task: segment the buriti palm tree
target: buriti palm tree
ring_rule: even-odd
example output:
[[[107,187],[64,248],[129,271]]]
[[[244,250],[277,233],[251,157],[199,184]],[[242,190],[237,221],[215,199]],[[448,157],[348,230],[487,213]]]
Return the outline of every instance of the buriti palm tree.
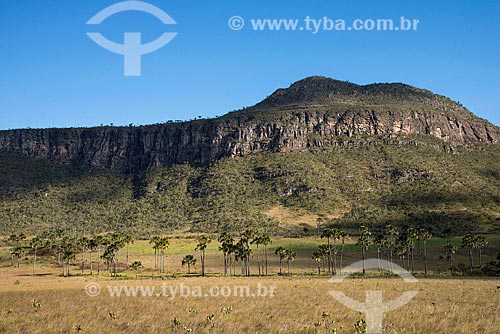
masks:
[[[254,230],[247,229],[241,234],[240,239],[236,245],[237,247],[237,257],[242,260],[242,273],[246,276],[250,276],[250,259],[252,252],[250,245],[251,241],[255,235]]]
[[[115,239],[110,242],[107,246],[102,256],[106,261],[107,262],[108,272],[109,272],[111,276],[117,277],[118,267],[117,253],[123,244],[120,243],[120,240]]]
[[[13,260],[16,254],[15,250],[16,248],[18,249],[17,254],[19,254],[19,248],[22,248],[21,243],[22,245],[22,241],[26,239],[26,237],[24,233],[19,233],[21,234],[14,234],[10,235],[8,239],[11,243],[11,267],[13,264]],[[18,258],[18,268],[19,266],[19,256]]]
[[[287,249],[286,251],[285,249],[286,260],[287,258],[288,275],[290,278],[291,274],[290,267],[292,261],[294,261],[296,254],[293,250]]]
[[[402,236],[401,236],[397,239],[401,242],[398,242],[395,248],[395,254],[399,256],[400,260],[401,268],[401,274],[403,274],[403,272],[405,265],[405,258],[408,253],[408,249],[403,240]]]
[[[65,238],[62,240],[61,247],[62,255],[64,262],[66,265],[66,272],[64,275],[69,278],[70,272],[70,262],[75,258],[73,242],[74,241],[69,238]],[[63,269],[64,271],[64,266]]]
[[[318,251],[323,255],[322,258],[322,262],[323,272],[326,272],[326,266],[328,255],[328,245],[326,244],[322,244],[318,246]]]
[[[343,260],[345,245],[345,240],[350,238],[347,232],[345,231],[341,231],[340,230],[339,235],[341,242],[341,249],[339,265],[339,270],[341,277],[342,275],[343,264]]]
[[[116,233],[114,233],[111,237],[111,242],[110,246],[107,247],[111,249],[112,249],[114,253],[113,264],[113,269],[115,277],[117,277],[118,268],[119,262],[120,249],[122,249],[125,245],[125,240],[120,234]]]
[[[132,236],[133,235],[127,234],[123,236],[123,241],[126,246],[126,269],[130,268],[129,267],[129,245],[134,243],[134,240]]]
[[[81,251],[81,271],[82,275],[84,274],[85,262],[85,251],[88,245],[88,238],[84,236],[82,237],[81,237],[77,240],[77,244]]]
[[[462,242],[462,248],[466,248],[468,249],[469,259],[469,268],[470,274],[472,277],[473,273],[473,249],[477,249],[477,241],[476,237],[471,234],[468,234],[463,237]]]
[[[30,240],[30,245],[34,252],[33,267],[33,276],[35,275],[37,262],[37,253],[38,249],[44,246],[46,241],[39,236],[37,236]]]
[[[409,238],[408,234],[402,234],[398,236],[397,241],[397,246],[398,254],[401,258],[402,255],[402,260],[401,266],[402,268],[406,267],[408,269],[406,270],[410,271],[410,258],[411,250],[413,246],[413,241]],[[407,262],[406,266],[404,261],[406,257],[407,261]]]
[[[188,275],[192,274],[191,273],[191,266],[195,266],[197,261],[195,257],[192,255],[186,255],[182,260],[182,265],[183,267],[187,265],[188,269]]]
[[[203,235],[198,239],[198,243],[195,249],[195,251],[200,251],[201,269],[201,276],[205,276],[205,255],[206,249],[211,240],[208,235]]]
[[[366,253],[369,247],[370,243],[370,239],[371,233],[368,227],[364,226],[360,226],[359,231],[360,235],[358,240],[357,245],[361,247],[362,251],[362,257],[363,275],[367,274],[366,273],[365,260],[366,262]]]
[[[115,254],[114,245],[110,243],[104,250],[102,257],[106,262],[107,269],[108,273],[112,278],[113,276],[115,271],[111,268],[114,268]]]
[[[228,249],[229,265],[229,274],[235,276],[236,274],[236,265],[235,265],[238,248],[238,245],[234,244],[230,244]]]
[[[100,272],[101,268],[100,269],[101,257],[101,247],[106,246],[110,243],[110,241],[107,237],[102,235],[99,235],[95,237],[95,242],[96,240],[98,254],[97,263],[97,273],[99,276]]]
[[[228,276],[228,262],[230,262],[230,256],[232,248],[234,241],[233,237],[227,232],[224,232],[219,236],[218,241],[220,243],[219,250],[223,252],[224,260],[223,258],[224,264],[224,276]]]
[[[284,247],[280,246],[275,250],[275,254],[279,256],[279,265],[280,263],[279,275],[282,275],[282,263],[283,259],[285,259],[287,255],[286,254],[286,250]]]
[[[259,246],[261,243],[261,237],[260,235],[256,235],[251,242],[251,244],[255,244],[256,245],[257,261],[259,276],[263,275],[262,274],[261,262],[260,255]]]
[[[98,244],[95,238],[92,238],[88,240],[88,245],[87,243],[89,253],[90,267],[90,274],[92,277],[93,273],[93,259],[92,257],[93,251],[97,250]]]
[[[340,239],[341,231],[336,228],[333,228],[332,231],[333,251],[333,274],[336,275],[337,271],[337,252],[338,254],[337,245],[337,241]]]
[[[142,263],[139,261],[134,261],[131,265],[131,267],[135,272],[136,279],[138,276],[138,270],[142,267]]]
[[[321,251],[317,250],[312,254],[312,258],[316,263],[318,271],[318,274],[320,277],[321,273],[321,263],[324,257],[324,255]]]
[[[458,249],[458,247],[450,242],[448,241],[444,247],[446,258],[449,264],[449,267],[451,275],[453,275],[453,268],[452,263],[453,257]]]
[[[165,271],[165,251],[168,247],[169,245],[169,241],[168,237],[164,237],[160,238],[158,243],[158,247],[160,254],[160,266],[159,264],[160,269],[160,273],[164,273]]]
[[[252,251],[249,245],[249,239],[245,237],[242,236],[236,245],[235,250],[235,260],[241,260],[242,264],[242,275],[249,276],[250,276],[250,258]]]
[[[397,242],[397,238],[399,234],[398,230],[392,225],[390,225],[390,224],[386,226],[384,233],[386,239],[386,243],[389,250],[389,263],[393,263],[393,258],[394,250],[396,246]],[[392,269],[392,265],[390,269],[391,271]]]
[[[407,232],[409,240],[410,246],[411,246],[410,251],[411,263],[411,267],[412,273],[415,273],[414,257],[414,253],[415,247],[414,241],[419,239],[419,231],[415,228],[409,228]]]
[[[264,233],[261,237],[261,243],[263,244],[264,248],[264,257],[265,273],[266,277],[268,274],[268,261],[267,250],[267,246],[272,243],[270,236],[266,233]]]
[[[377,252],[378,268],[379,272],[382,272],[383,270],[381,263],[381,250],[383,247],[385,243],[385,239],[384,235],[378,235],[374,237],[373,243],[377,248]]]
[[[152,246],[154,251],[155,265],[154,269],[157,270],[158,264],[157,253],[158,255],[158,245],[159,247],[160,237],[158,236],[154,236],[150,238],[149,242]]]
[[[334,235],[334,231],[332,229],[328,228],[327,228],[322,232],[321,237],[322,239],[325,238],[327,239],[328,251],[328,270],[331,276],[332,272],[332,257],[331,240]]]
[[[21,267],[20,266],[20,259],[25,253],[25,248],[19,245],[20,246],[15,246],[13,250],[12,249],[12,254],[13,254],[17,261],[17,268]]]
[[[476,246],[479,252],[479,265],[481,269],[482,267],[482,253],[484,249],[484,248],[488,247],[489,243],[484,236],[476,236]]]
[[[426,229],[420,229],[419,231],[419,235],[420,241],[421,239],[423,243],[424,255],[424,272],[426,276],[428,271],[427,266],[427,241],[431,239],[432,238],[432,234]]]

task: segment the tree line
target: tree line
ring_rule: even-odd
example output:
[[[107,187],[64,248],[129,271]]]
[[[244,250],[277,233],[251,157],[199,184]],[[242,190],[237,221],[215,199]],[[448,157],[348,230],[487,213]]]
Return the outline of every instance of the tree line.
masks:
[[[113,233],[104,235],[72,237],[60,229],[52,229],[28,240],[23,233],[10,235],[7,240],[10,244],[11,254],[11,266],[19,265],[20,259],[29,253],[33,256],[33,275],[36,274],[37,260],[40,253],[55,256],[57,263],[61,268],[63,276],[70,276],[70,266],[75,262],[80,264],[81,275],[85,274],[85,263],[88,258],[90,275],[101,273],[103,263],[110,276],[117,277],[120,262],[125,264],[125,269],[134,269],[137,277],[139,269],[143,268],[141,261],[129,262],[129,245],[134,244],[134,236],[126,233]],[[383,232],[373,235],[367,226],[361,226],[358,231],[356,246],[360,249],[364,275],[366,274],[365,261],[370,247],[374,247],[379,261],[378,272],[393,271],[393,268],[384,268],[381,260],[385,259],[390,263],[398,262],[399,266],[415,274],[415,261],[421,261],[424,268],[424,274],[428,275],[428,242],[434,236],[426,229],[407,228],[400,230],[388,224]],[[268,248],[272,241],[268,233],[247,229],[237,237],[227,232],[220,233],[217,238],[219,245],[218,249],[223,255],[223,276],[235,276],[239,266],[243,276],[251,276],[252,260],[257,268],[256,274],[263,276],[269,275]],[[316,263],[318,275],[327,273],[331,276],[343,273],[346,242],[352,240],[347,232],[339,229],[327,227],[318,235],[327,242],[318,246],[311,256],[312,260]],[[460,247],[468,252],[469,261],[469,273],[473,275],[475,254],[477,254],[479,268],[483,268],[483,251],[489,244],[484,236],[468,234],[462,238],[461,246],[448,241],[444,246],[439,259],[447,261],[449,270],[453,276],[453,260]],[[201,276],[206,276],[206,249],[213,239],[208,235],[200,235],[193,251],[198,253],[198,258],[193,254],[186,254],[181,261],[182,267],[187,267],[188,276],[199,260],[201,265]],[[149,241],[154,253],[154,271],[160,274],[165,273],[165,263],[166,251],[169,246],[169,238],[165,236],[152,236]],[[297,256],[295,251],[281,246],[274,249],[274,254],[279,260],[279,275],[284,275],[283,267],[286,262],[287,274],[291,276],[291,265]],[[500,258],[498,263],[492,262],[487,264],[488,272],[500,273]]]

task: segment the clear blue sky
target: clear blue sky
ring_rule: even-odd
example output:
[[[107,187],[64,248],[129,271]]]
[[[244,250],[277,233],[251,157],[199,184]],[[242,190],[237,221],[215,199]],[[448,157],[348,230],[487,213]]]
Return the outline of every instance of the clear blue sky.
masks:
[[[135,12],[117,14],[95,28],[85,23],[100,10],[119,1],[107,0],[0,0],[0,128],[93,126],[113,123],[117,125],[158,123],[171,119],[190,119],[198,116],[211,117],[254,104],[278,89],[310,75],[322,75],[362,84],[377,82],[402,82],[428,89],[461,102],[478,115],[500,126],[500,2],[496,0],[415,1],[411,0],[353,0],[349,1],[331,0],[219,0],[215,1],[187,0],[147,0],[171,15],[178,22],[176,26],[165,26],[150,14]],[[287,32],[253,32],[249,23],[239,32],[228,28],[228,19],[235,15],[245,18],[321,18],[325,16],[336,19],[398,18],[402,16],[421,20],[417,32],[320,32],[314,35],[307,31]],[[98,31],[111,40],[122,42],[124,32],[142,32],[144,41],[152,41],[165,32],[177,32],[178,36],[163,49],[142,58],[142,77],[123,77],[123,57],[102,49],[85,35],[92,31]]]

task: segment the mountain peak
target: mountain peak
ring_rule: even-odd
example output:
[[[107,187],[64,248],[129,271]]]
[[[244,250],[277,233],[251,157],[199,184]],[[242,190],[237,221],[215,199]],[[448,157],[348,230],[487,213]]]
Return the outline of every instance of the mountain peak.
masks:
[[[330,97],[334,94],[350,94],[357,90],[360,86],[346,81],[342,81],[320,76],[312,76],[293,83],[289,88],[283,89],[284,88],[279,89],[257,106],[274,106],[289,105],[307,103],[313,103],[326,97]]]
[[[389,100],[410,101],[440,98],[440,96],[436,95],[429,91],[401,83],[377,83],[365,85],[360,85],[345,81],[338,80],[321,76],[312,76],[293,83],[289,88],[281,89],[276,90],[273,94],[257,105],[259,107],[276,107],[303,104],[314,104],[325,105],[349,102],[357,101],[370,102],[377,104],[385,103]]]

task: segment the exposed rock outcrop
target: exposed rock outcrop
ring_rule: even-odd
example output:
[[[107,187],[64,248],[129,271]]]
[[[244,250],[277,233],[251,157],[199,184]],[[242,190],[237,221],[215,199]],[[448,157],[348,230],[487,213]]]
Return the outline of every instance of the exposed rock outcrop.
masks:
[[[312,77],[296,83],[287,89],[281,89],[254,107],[232,113],[216,119],[136,127],[109,127],[66,129],[31,129],[0,131],[0,150],[19,153],[29,157],[48,158],[64,163],[86,166],[96,166],[129,172],[182,163],[208,163],[224,157],[235,156],[244,156],[263,150],[290,151],[326,145],[343,145],[350,138],[356,138],[370,136],[419,135],[436,137],[448,143],[461,144],[474,142],[499,143],[500,129],[489,123],[476,117],[458,103],[424,90],[401,84],[380,84],[361,86],[320,77]]]

